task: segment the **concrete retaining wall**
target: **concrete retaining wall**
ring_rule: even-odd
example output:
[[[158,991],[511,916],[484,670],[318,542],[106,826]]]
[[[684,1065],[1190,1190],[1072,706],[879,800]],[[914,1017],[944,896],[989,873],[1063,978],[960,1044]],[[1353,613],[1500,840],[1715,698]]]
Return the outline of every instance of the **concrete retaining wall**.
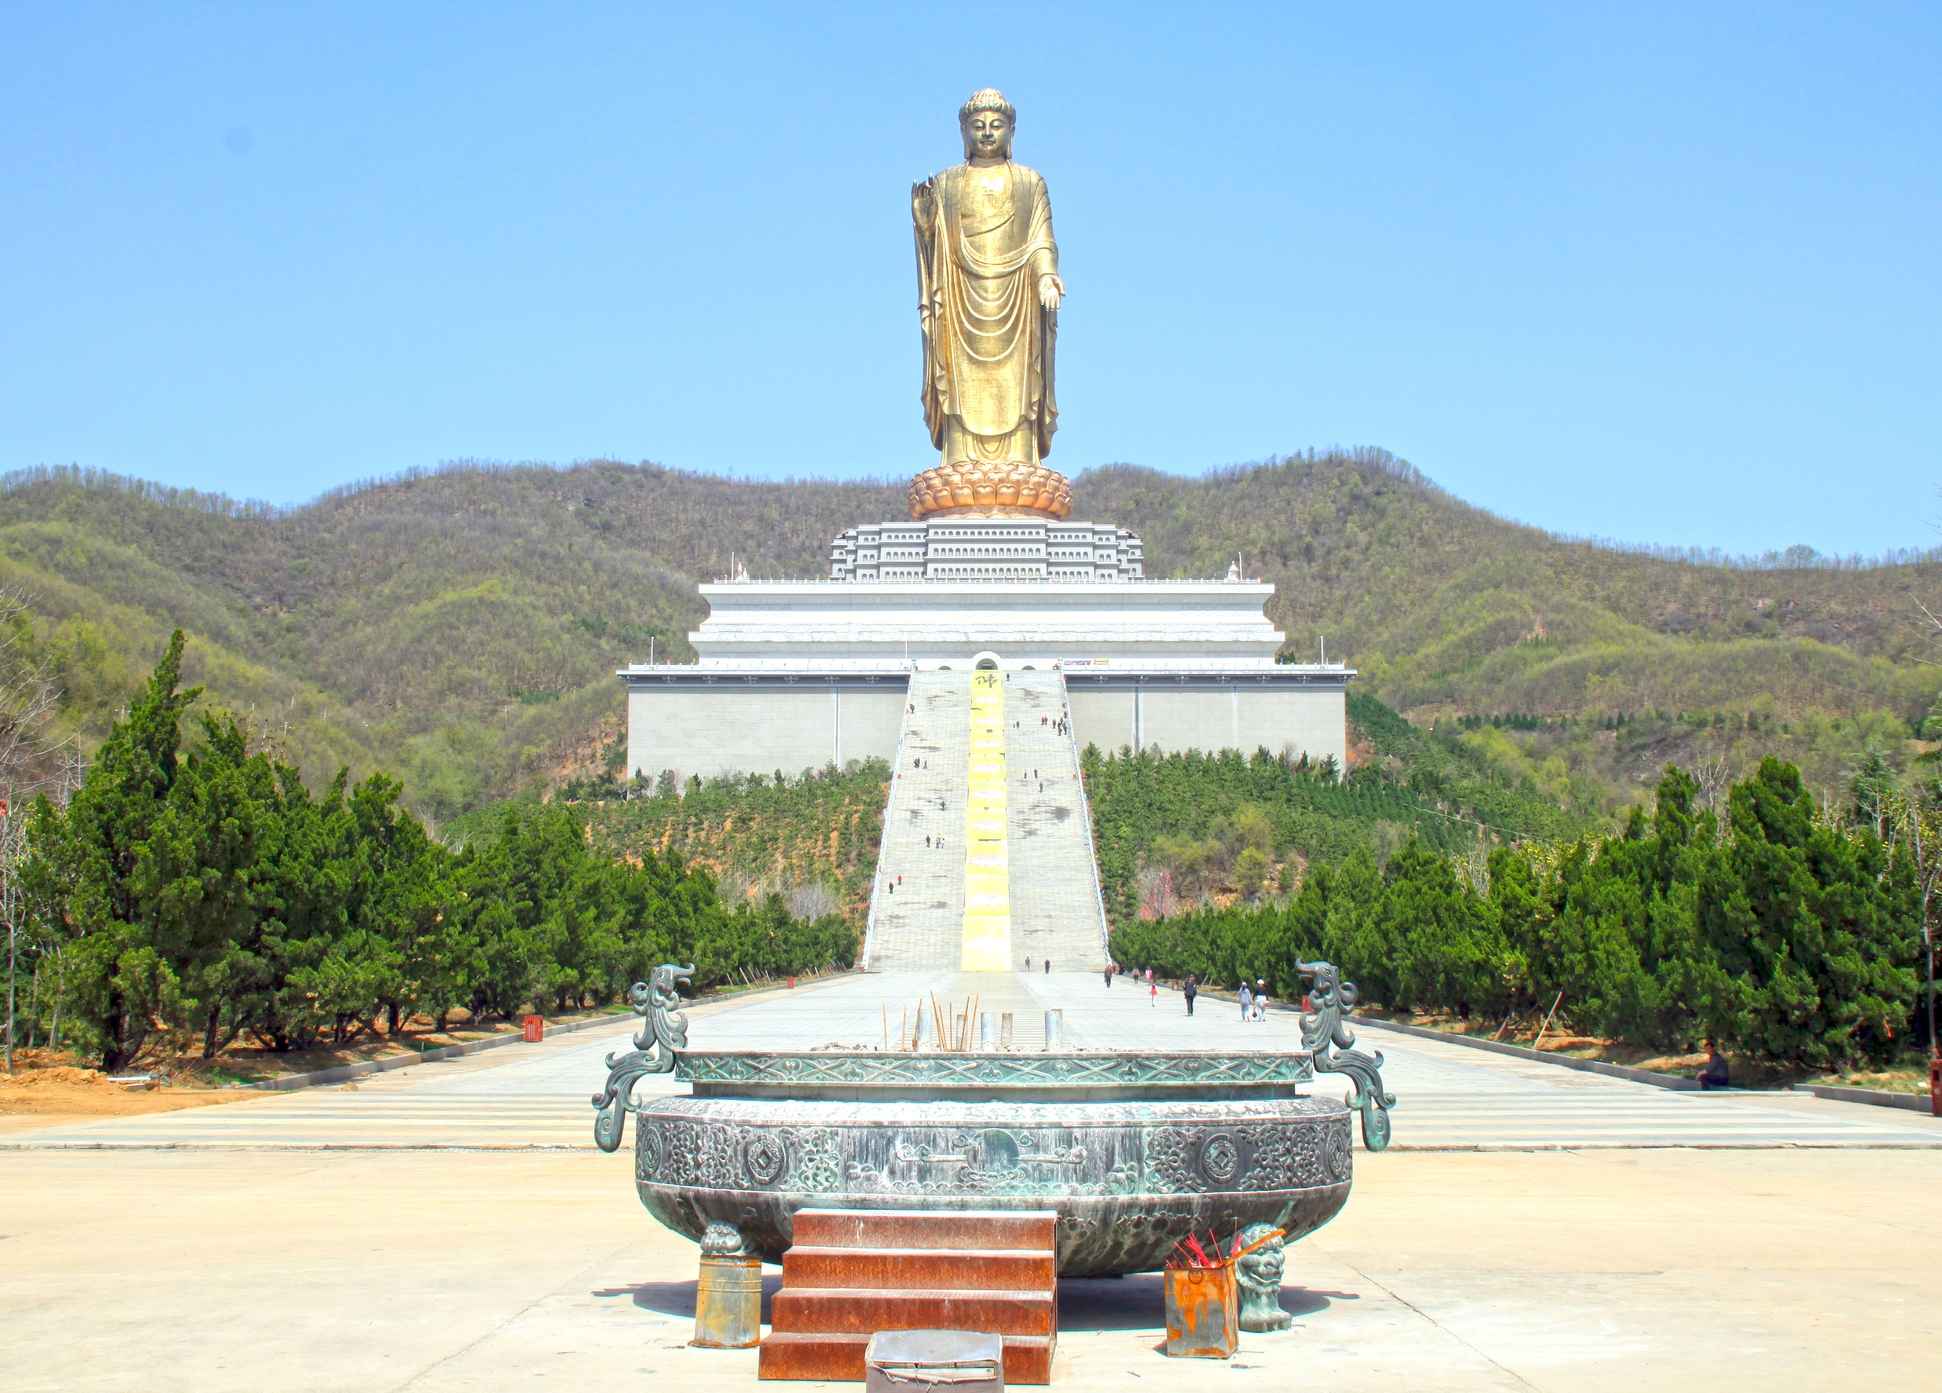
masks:
[[[1233,749],[1250,754],[1262,747],[1278,755],[1288,748],[1317,760],[1332,756],[1340,768],[1346,753],[1345,693],[1341,688],[1270,686],[1243,679],[1229,682],[1216,680],[1127,682],[1122,685],[1075,681],[1068,686],[1075,733],[1081,748],[1090,743],[1111,754],[1123,747],[1156,748],[1164,752]]]
[[[1134,692],[1129,689],[1068,686],[1068,696],[1075,738],[1081,750],[1089,743],[1109,754],[1134,745],[1136,738]]]
[[[629,687],[628,770],[656,778],[670,769],[682,780],[743,773],[786,774],[867,758],[893,759],[907,695],[902,675],[874,680],[811,674],[792,680],[724,675],[714,681],[638,682]],[[1344,686],[1218,677],[1099,678],[1068,674],[1068,690],[1077,742],[1110,753],[1129,746],[1170,752],[1266,749],[1278,755],[1287,750],[1344,763],[1346,742]]]
[[[1800,1084],[1793,1087],[1798,1092],[1807,1092],[1824,1099],[1903,1109],[1927,1114],[1933,1110],[1927,1093],[1904,1094],[1892,1091],[1834,1085]]]
[[[832,763],[840,767],[853,759],[893,759],[905,700],[905,682],[898,680],[870,684],[824,680],[746,682],[728,678],[716,685],[640,685],[629,690],[628,770],[654,778],[671,769],[683,782],[697,774],[705,779],[728,774],[781,772],[791,776]]]

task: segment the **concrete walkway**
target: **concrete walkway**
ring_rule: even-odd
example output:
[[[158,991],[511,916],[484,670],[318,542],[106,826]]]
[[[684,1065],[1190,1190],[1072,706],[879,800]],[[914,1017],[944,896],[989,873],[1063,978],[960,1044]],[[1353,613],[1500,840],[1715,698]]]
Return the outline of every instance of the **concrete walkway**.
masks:
[[[1823,1100],[1795,1093],[1683,1093],[1373,1030],[1358,1042],[1385,1055],[1385,1078],[1397,1096],[1393,1150],[1535,1150],[1670,1147],[1934,1148],[1942,1145],[1942,1122],[1917,1113]],[[230,1105],[9,1133],[0,1148],[100,1147],[592,1149],[590,1096],[605,1079],[604,1055],[629,1046],[625,1024],[461,1059],[417,1065],[347,1086],[262,1097]],[[1063,1010],[1067,1035],[1077,1048],[1292,1049],[1300,1043],[1296,1013],[1276,1010],[1265,1023],[1242,1023],[1233,1003],[1203,1000],[1191,1019],[1179,994],[1162,989],[1154,997],[1125,977],[1106,989],[1101,975],[930,973],[839,977],[754,1001],[709,1004],[690,1011],[690,1042],[704,1048],[808,1048],[831,1043],[878,1045],[886,1016],[893,1038],[902,1013],[938,997],[949,1010],[979,992],[982,1011],[1012,1011],[1017,1047],[1039,1048],[1044,1010]],[[667,1076],[644,1079],[638,1091],[686,1091]],[[1315,1091],[1339,1096],[1346,1081],[1323,1074]]]
[[[1906,1152],[1682,1151],[1487,1154],[1405,1153],[1358,1160],[1356,1190],[1342,1216],[1290,1252],[1283,1300],[1294,1329],[1246,1339],[1234,1361],[1168,1361],[1158,1352],[1161,1300],[1157,1278],[1063,1283],[1056,1388],[1206,1390],[1543,1390],[1547,1393],[1784,1387],[1933,1386],[1932,1294],[1926,1279],[1942,1234],[1934,1157]],[[0,1359],[9,1393],[213,1393],[585,1389],[755,1390],[755,1352],[690,1349],[695,1248],[648,1219],[633,1194],[630,1158],[587,1153],[41,1152],[0,1157],[7,1201],[0,1228]]]
[[[1057,1388],[1452,1390],[1740,1389],[1759,1379],[1811,1388],[1932,1382],[1930,1266],[1942,1235],[1933,1120],[1789,1095],[1690,1096],[1439,1044],[1382,1040],[1398,1105],[1394,1151],[1356,1158],[1355,1191],[1342,1217],[1292,1250],[1283,1300],[1295,1329],[1246,1339],[1233,1362],[1167,1361],[1158,1352],[1161,1299],[1157,1278],[1062,1283]],[[624,1034],[590,1033],[390,1073],[362,1084],[160,1116],[19,1133],[0,1167],[0,1367],[14,1390],[410,1390],[584,1388],[754,1389],[755,1354],[691,1349],[695,1248],[647,1218],[633,1192],[631,1159],[592,1150],[588,1099]],[[690,1013],[694,1045],[802,1045],[876,1037],[884,1003],[977,987],[1020,1017],[1057,1004],[1084,1044],[1228,1049],[1293,1043],[1293,1016],[1244,1025],[1225,1002],[1187,1018],[1181,999],[1088,975],[966,977],[941,974],[843,979]]]

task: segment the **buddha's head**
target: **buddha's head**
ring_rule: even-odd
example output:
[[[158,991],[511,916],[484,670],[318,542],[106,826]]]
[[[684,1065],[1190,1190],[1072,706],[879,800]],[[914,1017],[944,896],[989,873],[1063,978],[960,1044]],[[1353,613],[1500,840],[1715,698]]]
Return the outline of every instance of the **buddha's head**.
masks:
[[[967,160],[1005,160],[1010,158],[1015,124],[1015,110],[998,89],[984,88],[974,93],[960,109],[959,120]]]

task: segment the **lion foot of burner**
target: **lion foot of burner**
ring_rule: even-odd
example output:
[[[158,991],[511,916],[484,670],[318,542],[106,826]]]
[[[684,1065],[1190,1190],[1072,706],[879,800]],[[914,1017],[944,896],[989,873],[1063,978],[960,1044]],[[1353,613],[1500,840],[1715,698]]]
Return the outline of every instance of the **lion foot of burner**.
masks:
[[[1288,1329],[1293,1319],[1279,1304],[1279,1296],[1285,1265],[1285,1242],[1278,1236],[1240,1257],[1236,1264],[1236,1275],[1239,1292],[1239,1323],[1244,1332],[1265,1333]],[[1243,1249],[1275,1230],[1269,1224],[1255,1224],[1243,1229],[1237,1237],[1237,1246]]]

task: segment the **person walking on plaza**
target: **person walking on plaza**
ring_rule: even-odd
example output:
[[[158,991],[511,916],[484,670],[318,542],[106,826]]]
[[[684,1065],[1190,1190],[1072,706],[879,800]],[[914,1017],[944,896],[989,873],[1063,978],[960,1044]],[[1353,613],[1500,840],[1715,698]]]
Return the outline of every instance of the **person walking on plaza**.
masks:
[[[1264,979],[1257,979],[1254,995],[1254,1020],[1259,1021],[1265,1021],[1265,1014],[1268,1002],[1268,995]]]
[[[1150,1005],[1157,1008],[1157,984],[1152,973],[1152,969],[1148,968],[1147,981],[1149,991]]]
[[[1107,990],[1111,987],[1115,969],[1115,965],[1109,962],[1104,969],[1104,983]]]
[[[1190,972],[1184,983],[1183,992],[1185,998],[1187,1015],[1191,1017],[1194,1013],[1194,1005],[1197,993],[1197,977]]]
[[[1252,993],[1249,985],[1244,979],[1240,985],[1239,1000],[1241,1019],[1244,1023],[1250,1019],[1252,1006]]]

